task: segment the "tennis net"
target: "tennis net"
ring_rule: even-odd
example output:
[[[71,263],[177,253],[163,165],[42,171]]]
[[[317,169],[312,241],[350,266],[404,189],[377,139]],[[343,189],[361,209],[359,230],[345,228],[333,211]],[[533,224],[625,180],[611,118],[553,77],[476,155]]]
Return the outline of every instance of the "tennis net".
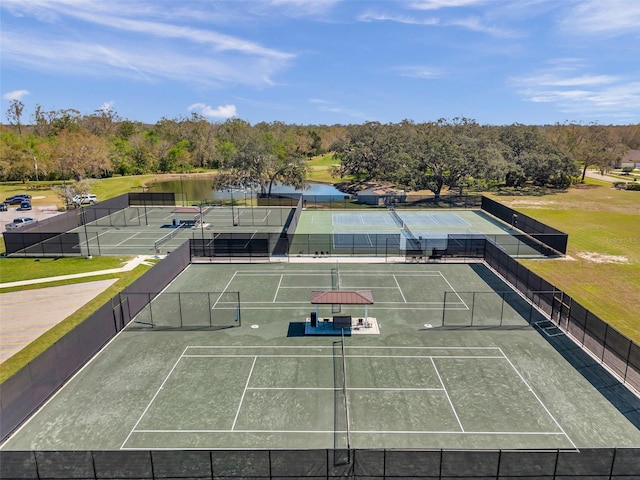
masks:
[[[397,213],[394,208],[389,208],[388,210],[396,224],[401,228],[405,227],[405,224],[401,217]]]
[[[349,405],[347,393],[348,388],[347,385],[346,358],[345,349],[345,345],[344,328],[341,331],[341,351],[342,357],[343,379],[343,383],[342,387],[343,391],[344,401],[346,417],[346,431],[347,449],[349,453],[351,449],[350,424]]]
[[[182,222],[170,232],[159,239],[155,241],[154,246],[156,250],[162,245],[172,239],[180,233],[181,229],[186,227],[187,225],[186,223]]]
[[[339,267],[336,263],[336,267],[331,269],[331,276],[332,290],[339,290],[340,288],[340,276]]]
[[[420,241],[413,233],[406,224],[404,224],[403,229],[406,234],[407,238],[407,241],[409,249],[414,250],[421,250],[422,246]]]

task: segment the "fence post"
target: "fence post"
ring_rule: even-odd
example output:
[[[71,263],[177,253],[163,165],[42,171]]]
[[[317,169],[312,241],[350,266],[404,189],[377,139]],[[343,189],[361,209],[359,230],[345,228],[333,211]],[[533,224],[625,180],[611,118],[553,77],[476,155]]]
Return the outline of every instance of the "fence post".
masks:
[[[211,304],[211,292],[207,292],[208,304],[209,315],[210,327],[212,327],[213,319],[213,312]]]
[[[470,326],[473,326],[474,314],[475,308],[475,304],[476,292],[474,292],[473,291],[472,296],[471,316]]]
[[[447,293],[449,293],[445,291],[444,294],[444,298],[442,310],[442,325],[444,328],[445,324],[445,317],[447,300]]]
[[[606,327],[605,328],[605,332],[603,340],[603,348],[602,355],[600,360],[604,363],[604,358],[605,352],[607,348],[607,339],[609,327],[609,324],[605,323]]]

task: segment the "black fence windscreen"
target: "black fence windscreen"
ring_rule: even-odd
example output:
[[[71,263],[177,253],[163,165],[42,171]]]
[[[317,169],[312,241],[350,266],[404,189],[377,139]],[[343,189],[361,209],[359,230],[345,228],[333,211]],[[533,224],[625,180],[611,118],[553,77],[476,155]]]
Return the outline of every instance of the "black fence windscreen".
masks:
[[[493,242],[486,241],[484,261],[490,266],[527,298],[562,330],[571,336],[571,338],[605,365],[624,383],[639,392],[640,388],[640,347],[621,333],[566,294],[522,265]]]
[[[377,480],[396,479],[430,479],[434,480],[465,479],[531,479],[558,480],[571,478],[628,479],[640,477],[640,448],[589,448],[578,451],[480,450],[403,450],[385,449],[375,450],[355,449],[348,452],[337,450],[219,450],[63,451],[0,451],[0,478],[44,479],[58,478],[94,480],[112,478],[123,480],[180,478],[215,479],[253,479],[270,480],[290,478],[308,478],[318,480],[344,478]]]
[[[128,194],[128,206],[176,206],[175,193],[171,192],[132,192]]]
[[[90,359],[119,331],[136,315],[145,308],[149,301],[189,264],[189,245],[185,243],[152,268],[120,294],[115,296],[84,321],[55,342],[51,347],[34,359],[14,375],[3,382],[0,389],[0,440],[3,440],[35,411],[59,388]],[[225,312],[217,312],[216,322],[221,316],[226,319],[229,315]],[[123,303],[122,296],[128,300]],[[131,298],[126,297],[131,292]]]
[[[481,209],[507,223],[516,229],[528,234],[534,239],[545,244],[560,253],[565,254],[567,249],[568,235],[564,233],[515,210],[483,195],[481,205]]]
[[[81,242],[76,233],[66,233],[84,224],[95,223],[101,225],[119,226],[140,225],[142,216],[137,210],[135,216],[127,217],[123,212],[130,204],[132,196],[135,201],[140,200],[142,207],[158,205],[175,205],[174,194],[154,193],[146,192],[125,194],[102,201],[95,205],[86,206],[75,208],[63,213],[37,222],[14,231],[5,232],[4,235],[7,255],[20,256],[70,256],[87,254],[78,246]]]

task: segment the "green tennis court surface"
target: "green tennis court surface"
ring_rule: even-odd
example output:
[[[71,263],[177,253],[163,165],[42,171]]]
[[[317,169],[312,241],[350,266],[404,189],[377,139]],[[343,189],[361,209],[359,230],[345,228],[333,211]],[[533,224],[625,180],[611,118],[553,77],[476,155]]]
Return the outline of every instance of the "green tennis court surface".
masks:
[[[291,208],[229,207],[217,207],[207,206],[202,208],[202,218],[198,207],[186,207],[193,212],[187,213],[173,213],[178,207],[129,207],[72,230],[80,235],[81,241],[78,247],[84,255],[144,254],[169,253],[190,238],[213,240],[222,231],[243,234],[272,233],[280,232],[291,212]]]
[[[370,210],[338,211],[309,210],[302,212],[293,236],[288,237],[290,253],[299,255],[328,254],[340,256],[359,255],[381,255],[398,256],[401,252],[418,250],[427,254],[435,249],[444,250],[456,243],[455,236],[482,238],[486,236],[495,241],[508,253],[520,257],[540,257],[540,251],[517,237],[518,231],[477,210],[435,211],[431,210],[411,211],[384,209]],[[80,237],[80,242],[71,249],[83,255],[150,254],[167,254],[189,239],[205,240],[205,245],[225,245],[225,239],[217,239],[221,235],[249,236],[281,233],[293,211],[290,207],[230,207],[226,206],[180,207],[147,207],[136,206],[112,212],[97,220],[73,229]],[[271,248],[278,241],[274,238],[270,243]]]
[[[13,437],[3,448],[47,450],[314,448],[386,448],[573,449],[611,446],[638,446],[640,432],[548,343],[562,336],[528,324],[542,320],[515,299],[502,294],[506,286],[483,265],[347,264],[190,265],[144,312],[142,316],[121,333]],[[310,291],[335,287],[331,268],[338,270],[340,289],[370,289],[375,303],[367,308],[379,324],[379,334],[356,335],[305,336],[303,325],[315,307],[310,304]],[[225,316],[228,325],[211,328],[210,319],[227,311],[235,292],[239,292],[241,318]],[[362,315],[362,306],[342,306],[340,314]],[[332,307],[319,305],[319,317],[331,317]],[[182,329],[176,317],[190,321]]]

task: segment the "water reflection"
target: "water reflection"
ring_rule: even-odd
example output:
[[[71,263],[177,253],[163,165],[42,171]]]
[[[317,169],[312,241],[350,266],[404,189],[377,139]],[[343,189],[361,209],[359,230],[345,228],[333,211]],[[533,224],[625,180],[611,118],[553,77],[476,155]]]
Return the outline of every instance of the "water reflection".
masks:
[[[147,190],[151,192],[174,192],[176,195],[176,202],[181,203],[188,203],[204,201],[218,201],[229,200],[233,194],[234,199],[249,199],[255,196],[257,191],[253,189],[234,189],[233,192],[227,191],[217,191],[212,189],[212,178],[202,178],[182,177],[180,178],[155,183]],[[297,190],[287,186],[278,183],[273,185],[272,194],[294,193],[303,193],[306,195],[316,195],[326,197],[326,201],[333,200],[342,200],[348,195],[336,189],[333,185],[316,183],[309,183],[307,188],[303,190]]]

